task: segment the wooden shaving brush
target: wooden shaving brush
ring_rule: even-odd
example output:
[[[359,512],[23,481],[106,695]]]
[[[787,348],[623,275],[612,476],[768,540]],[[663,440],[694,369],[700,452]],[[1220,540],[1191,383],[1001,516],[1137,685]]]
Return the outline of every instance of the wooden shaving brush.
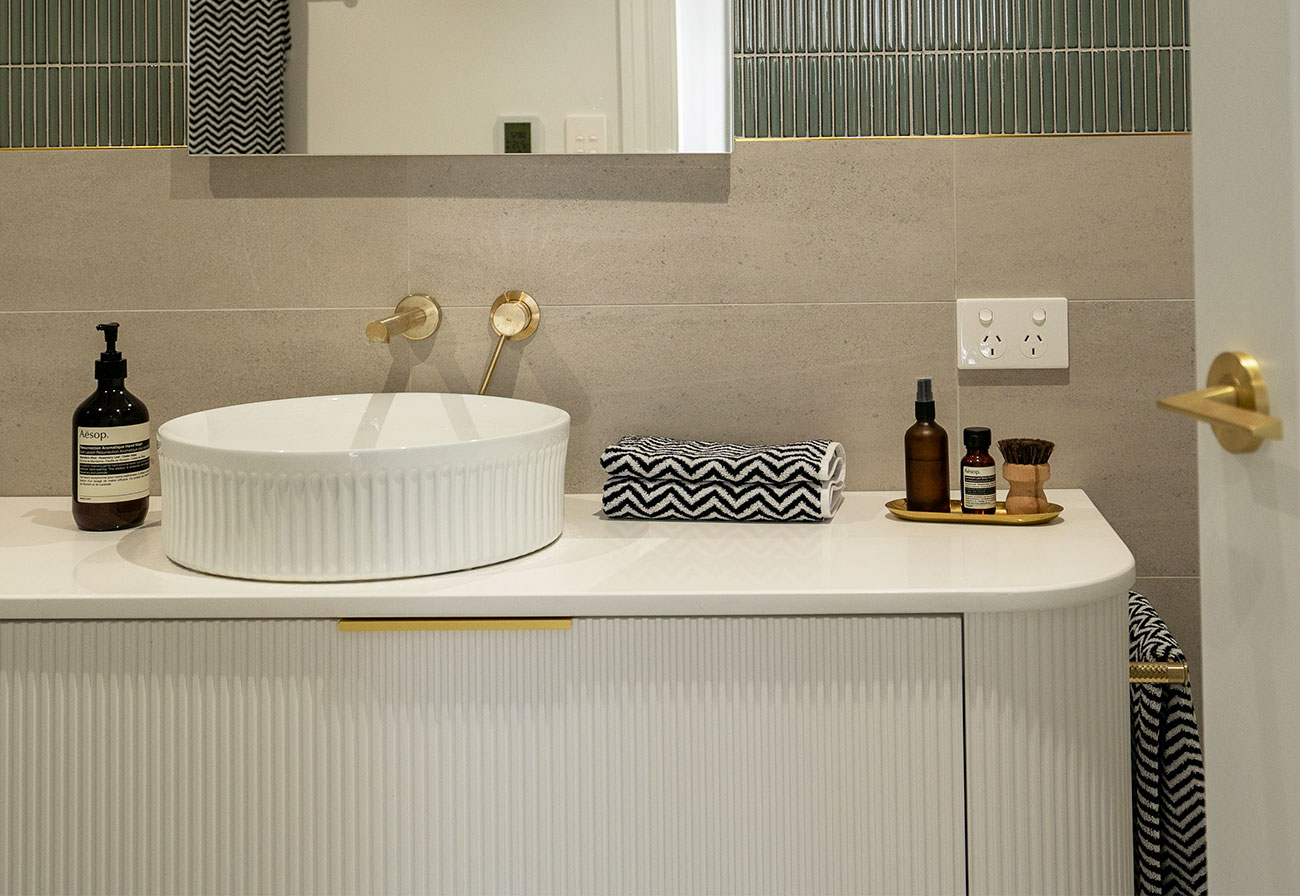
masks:
[[[1054,442],[1038,439],[1004,439],[997,442],[1004,459],[1002,474],[1009,487],[1005,507],[1007,514],[1029,514],[1047,512],[1048,504],[1042,485],[1050,478],[1050,466],[1048,462],[1054,448]]]

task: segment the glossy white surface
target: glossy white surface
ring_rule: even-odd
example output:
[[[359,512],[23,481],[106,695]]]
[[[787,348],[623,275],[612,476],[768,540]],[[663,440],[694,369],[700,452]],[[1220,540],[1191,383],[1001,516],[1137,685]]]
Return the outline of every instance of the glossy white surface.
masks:
[[[67,498],[0,498],[0,618],[253,618],[746,615],[998,612],[1078,606],[1123,593],[1134,580],[1133,556],[1081,490],[1048,490],[1048,499],[1065,507],[1060,518],[1043,526],[1019,527],[905,522],[883,508],[898,492],[850,492],[835,519],[827,523],[759,524],[615,521],[600,517],[598,496],[566,495],[563,537],[542,551],[488,567],[419,578],[343,583],[284,583],[245,581],[198,574],[174,564],[163,554],[157,497],[145,526],[122,533],[86,533],[75,530]]]
[[[218,408],[170,420],[157,431],[162,482],[169,509],[162,525],[163,550],[172,560],[198,571],[246,578],[288,581],[335,581],[394,578],[471,568],[519,556],[551,543],[562,531],[564,466],[569,427],[569,414],[551,406],[505,398],[441,393],[384,393],[307,397]]]

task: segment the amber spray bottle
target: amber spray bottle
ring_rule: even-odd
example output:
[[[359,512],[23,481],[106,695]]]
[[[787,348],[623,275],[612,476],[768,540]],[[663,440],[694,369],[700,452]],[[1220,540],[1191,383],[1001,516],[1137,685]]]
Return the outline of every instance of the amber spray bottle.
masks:
[[[994,514],[996,509],[996,468],[994,459],[987,453],[991,443],[991,430],[985,427],[969,427],[964,429],[963,440],[967,450],[961,461],[961,496],[962,512],[968,514]]]
[[[935,408],[931,378],[918,379],[915,406],[916,422],[906,431],[904,440],[905,462],[906,506],[909,511],[932,512],[950,512],[948,437],[945,430],[935,422]]]
[[[131,528],[143,522],[148,511],[150,482],[150,428],[148,411],[141,401],[125,389],[126,361],[116,349],[118,322],[98,324],[96,329],[104,333],[106,348],[94,368],[98,389],[76,409],[73,419],[73,463],[72,476],[73,516],[77,526],[84,530],[103,531]]]

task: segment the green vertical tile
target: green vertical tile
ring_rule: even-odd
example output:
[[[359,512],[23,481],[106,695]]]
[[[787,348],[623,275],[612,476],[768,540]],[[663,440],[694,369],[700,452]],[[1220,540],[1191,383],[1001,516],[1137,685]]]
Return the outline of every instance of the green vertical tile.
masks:
[[[118,124],[113,145],[126,146],[130,145],[134,124],[134,107],[130,96],[131,82],[130,77],[131,69],[119,66],[111,68],[110,95],[117,91],[113,103],[113,111]]]
[[[815,0],[815,38],[814,45],[819,52],[828,53],[833,51],[833,33],[831,7],[832,0]]]
[[[1133,91],[1133,131],[1138,132],[1155,130],[1155,121],[1147,121],[1147,58],[1144,50],[1136,50],[1131,52]]]
[[[1157,51],[1157,63],[1159,92],[1159,120],[1160,130],[1164,132],[1174,131],[1173,120],[1174,83],[1172,67],[1172,50],[1165,49]]]
[[[784,137],[791,137],[795,136],[794,122],[795,118],[795,101],[794,58],[787,56],[779,60],[781,107],[782,111],[780,135]]]
[[[883,58],[884,66],[884,133],[888,136],[895,136],[899,133],[898,60],[896,56],[887,56]]]
[[[962,124],[961,133],[968,134],[978,133],[976,85],[978,67],[974,53],[964,53],[953,57],[954,68],[960,68],[960,78],[957,82],[960,86],[962,101]]]
[[[1002,84],[1002,113],[1003,123],[1001,133],[1012,134],[1023,132],[1022,127],[1027,125],[1027,110],[1022,117],[1019,113],[1021,107],[1023,90],[1018,90],[1016,85],[1023,83],[1024,73],[1016,74],[1023,63],[1023,57],[1018,55],[1004,55],[1000,56]]]
[[[941,51],[953,49],[955,45],[955,37],[953,33],[953,8],[956,0],[927,0],[934,6],[935,28],[935,43],[936,49]]]
[[[1173,42],[1172,6],[1175,5],[1175,0],[1160,0],[1157,15],[1157,45],[1166,47],[1171,46]]]
[[[1034,134],[1043,133],[1044,94],[1043,89],[1043,73],[1041,64],[1042,56],[1038,54],[1029,54],[1027,61],[1027,78],[1028,94],[1027,101],[1028,123],[1028,132]]]
[[[785,102],[785,94],[782,79],[784,63],[788,60],[773,56],[768,62],[768,73],[769,85],[768,89],[770,112],[769,131],[771,136],[776,137],[784,136],[784,120],[789,114]]]
[[[1172,129],[1177,132],[1187,131],[1186,102],[1186,51],[1182,49],[1173,49],[1171,63],[1172,93]]]
[[[172,69],[163,65],[159,70],[158,120],[159,136],[159,144],[163,146],[175,145],[179,142],[172,133],[173,122],[171,112],[171,91]],[[739,136],[739,130],[732,132]]]
[[[754,0],[752,31],[753,52],[757,54],[765,54],[771,52],[773,48],[769,46],[770,26],[768,13],[770,5],[768,0]]]
[[[845,26],[845,50],[849,53],[857,53],[864,49],[861,39],[861,19],[864,11],[864,7],[860,0],[853,0],[844,4]]]
[[[150,108],[149,104],[148,77],[149,67],[143,66],[135,66],[133,70],[133,84],[132,88],[135,105],[134,120],[133,143],[138,146],[152,146],[157,145],[156,137],[150,140],[148,125]]]
[[[1043,133],[1054,133],[1057,129],[1057,112],[1055,100],[1058,94],[1064,96],[1064,88],[1058,90],[1053,59],[1055,54],[1049,53],[1036,54],[1040,81],[1040,103]],[[1031,59],[1031,85],[1036,61]]]
[[[988,133],[993,135],[1005,133],[1005,126],[1003,118],[1003,111],[1002,58],[1000,54],[989,52],[987,60],[988,93],[985,105],[988,117]]]
[[[1144,29],[1144,45],[1150,47],[1158,45],[1160,21],[1162,17],[1160,12],[1161,0],[1145,0],[1143,13]]]
[[[1159,59],[1157,50],[1148,50],[1143,53],[1146,82],[1145,92],[1146,108],[1146,130],[1151,131],[1157,131],[1164,130],[1161,123],[1161,104],[1162,84],[1159,73]]]
[[[793,0],[780,0],[778,12],[778,23],[777,27],[780,51],[787,54],[794,52],[794,26],[793,22],[794,12],[794,5]]]
[[[37,68],[33,71],[32,108],[31,115],[34,125],[34,141],[29,145],[42,148],[49,146],[49,121],[47,113],[48,86],[47,79],[47,70],[43,68]]]
[[[956,11],[957,18],[956,35],[957,45],[962,49],[969,51],[975,50],[978,45],[976,37],[977,33],[978,8],[981,0],[957,0]]]
[[[904,0],[914,8],[911,20],[913,31],[910,42],[911,50],[934,50],[937,46],[937,0]]]
[[[1078,7],[1078,0],[1057,0],[1058,8],[1064,14],[1059,16],[1057,26],[1058,34],[1062,34],[1065,42],[1056,44],[1057,49],[1081,46],[1081,34],[1080,11]]]
[[[1093,63],[1096,56],[1091,53],[1083,52],[1076,58],[1071,58],[1071,66],[1078,65],[1079,101],[1079,107],[1078,128],[1074,128],[1075,120],[1071,117],[1072,132],[1089,133],[1094,132],[1094,102],[1095,92]]]
[[[835,92],[833,74],[832,57],[822,56],[818,61],[820,92],[820,126],[819,135],[825,137],[834,136],[834,118]]]
[[[927,53],[920,57],[921,69],[919,78],[913,75],[913,90],[921,92],[921,100],[918,106],[914,100],[914,109],[915,129],[918,134],[933,135],[938,133],[938,98],[937,59],[936,55]]]
[[[755,122],[755,59],[751,56],[739,58],[740,70],[735,87],[737,95],[735,101],[737,112],[740,116],[740,135],[751,138],[756,136]]]
[[[1123,78],[1120,60],[1122,54],[1118,51],[1108,51],[1105,55],[1105,132],[1110,133],[1118,133],[1122,131],[1122,126],[1120,109],[1121,103],[1121,83]]]
[[[985,52],[977,52],[971,57],[973,66],[973,76],[971,80],[973,91],[972,107],[975,123],[975,133],[984,134],[989,134],[989,108],[990,90],[989,86],[990,76],[989,55]]]
[[[1115,43],[1109,45],[1122,48],[1132,46],[1133,37],[1131,0],[1113,0],[1116,4],[1117,26]]]
[[[58,69],[58,97],[59,119],[58,124],[59,138],[58,145],[65,147],[75,146],[74,131],[75,105],[73,93],[73,88],[76,69],[70,66],[63,66]]]
[[[844,55],[837,55],[830,60],[833,85],[834,89],[833,100],[833,130],[834,136],[841,137],[847,136],[847,75]]]
[[[991,6],[989,0],[974,0],[972,15],[972,44],[973,48],[986,51],[991,48],[991,20],[990,16]]]
[[[13,3],[9,0],[0,4],[0,66],[5,66],[15,59],[13,55],[11,46],[17,25],[13,20]],[[6,146],[8,142],[7,132],[0,131],[0,146]],[[7,93],[0,93],[0,99],[8,108]]]
[[[1118,89],[1117,106],[1119,113],[1118,132],[1132,132],[1135,126],[1134,115],[1135,104],[1134,97],[1133,62],[1133,53],[1128,50],[1120,50],[1118,54]]]
[[[899,107],[898,122],[898,132],[900,136],[908,136],[915,133],[912,125],[911,108],[911,66],[907,57],[899,57],[896,66],[898,84],[897,89]]]
[[[86,69],[82,67],[68,67],[67,72],[67,95],[70,114],[65,145],[77,147],[86,146],[84,125],[85,107],[85,85]]]
[[[1105,24],[1104,7],[1106,0],[1080,0],[1084,5],[1086,11],[1081,14],[1081,32],[1087,35],[1087,42],[1086,46],[1096,48],[1105,47]]]
[[[137,62],[153,61],[148,52],[150,25],[149,14],[150,0],[133,0],[133,17],[134,31],[132,51],[133,60]]]
[[[744,59],[739,56],[732,56],[732,133],[739,137],[749,137],[745,132],[745,70]]]
[[[844,101],[845,123],[845,136],[862,136],[862,129],[860,115],[859,82],[859,74],[858,57],[850,56],[844,59],[844,76],[845,92]]]
[[[1076,64],[1073,77],[1069,77],[1067,52],[1059,51],[1052,56],[1054,90],[1048,101],[1055,104],[1054,129],[1058,134],[1070,131],[1070,108],[1073,104],[1075,126],[1072,130],[1077,133],[1078,102],[1079,86],[1077,64],[1077,53],[1069,54],[1074,56]]]
[[[1171,0],[1171,42],[1178,47],[1186,47],[1188,42],[1187,37],[1187,0]]]
[[[1076,45],[1081,48],[1091,48],[1094,44],[1094,24],[1091,6],[1093,0],[1074,0],[1077,4],[1078,39]]]
[[[882,34],[883,48],[885,52],[894,52],[900,49],[897,29],[899,25],[899,0],[883,0],[882,5],[883,9],[882,16]]]
[[[87,0],[71,0],[70,9],[69,38],[70,37],[69,51],[67,59],[70,63],[83,63],[87,62],[85,37],[87,25]]]
[[[796,56],[793,61],[793,101],[791,109],[791,120],[793,128],[793,136],[800,137],[810,136],[808,121],[809,93],[808,66],[808,58],[804,56]]]
[[[54,61],[64,64],[72,62],[72,35],[74,27],[73,12],[73,0],[51,0],[51,4],[55,11],[51,15],[51,32],[54,36],[56,47],[53,56]]]
[[[831,23],[834,52],[844,53],[847,45],[846,24],[846,8],[849,4],[843,0],[833,0],[831,8]]]
[[[186,7],[185,0],[169,0],[171,7],[170,20],[172,31],[173,62],[185,62],[185,35]]]
[[[941,135],[948,135],[952,133],[953,120],[951,72],[948,63],[948,55],[939,55],[936,60],[935,72],[937,101],[936,106],[937,128],[933,133]]]
[[[1103,22],[1103,45],[1109,48],[1118,47],[1118,12],[1120,2],[1127,2],[1127,0],[1100,0],[1102,7],[1100,14]]]
[[[12,122],[10,114],[11,100],[11,70],[0,66],[0,148],[12,148],[17,145],[11,132]]]
[[[185,145],[187,141],[186,101],[187,79],[186,67],[177,65],[174,69],[172,98],[173,102],[173,133],[177,138],[174,142],[178,145]]]
[[[745,0],[733,0],[732,11],[732,55],[744,53],[744,29],[746,21],[746,13]],[[163,6],[167,8],[164,1]]]
[[[770,129],[771,116],[768,74],[768,59],[764,57],[758,57],[755,61],[754,94],[755,136],[761,138],[772,136]]]
[[[142,128],[140,134],[145,146],[161,146],[158,117],[159,81],[159,70],[155,65],[141,69],[137,84],[137,91],[141,96],[142,107],[137,106],[137,122]]]
[[[110,69],[105,66],[98,66],[93,69],[94,73],[94,107],[95,111],[94,132],[91,136],[94,146],[106,146],[111,145],[111,132],[112,116],[110,104],[110,85],[109,81]]]
[[[1095,133],[1103,133],[1109,131],[1107,103],[1107,72],[1106,53],[1097,53],[1092,56],[1092,118],[1088,131]]]
[[[906,95],[901,98],[901,116],[906,118],[908,125],[906,132],[915,135],[926,135],[934,132],[928,128],[926,116],[929,88],[926,73],[927,66],[932,60],[930,54],[914,54],[901,59],[901,64],[907,66],[908,74]]]

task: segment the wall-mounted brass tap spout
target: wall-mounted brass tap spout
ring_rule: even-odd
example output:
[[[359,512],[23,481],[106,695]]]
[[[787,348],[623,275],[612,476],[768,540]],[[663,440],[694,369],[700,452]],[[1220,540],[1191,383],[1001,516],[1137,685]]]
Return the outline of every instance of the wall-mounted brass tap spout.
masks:
[[[405,335],[408,339],[417,340],[426,338],[435,332],[440,322],[440,308],[429,295],[415,294],[404,297],[396,307],[393,316],[370,322],[366,328],[366,338],[371,343],[389,343],[392,338],[398,334]]]

